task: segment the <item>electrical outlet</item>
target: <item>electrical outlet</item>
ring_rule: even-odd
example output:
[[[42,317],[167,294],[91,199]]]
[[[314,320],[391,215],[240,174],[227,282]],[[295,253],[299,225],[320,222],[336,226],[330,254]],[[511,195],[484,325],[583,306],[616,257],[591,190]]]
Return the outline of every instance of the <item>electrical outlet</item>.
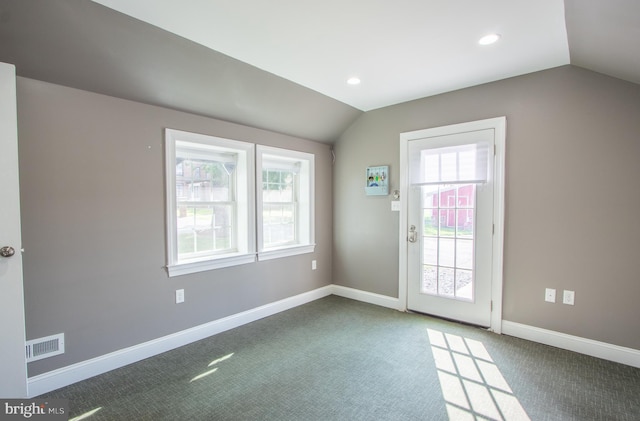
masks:
[[[316,270],[317,268],[317,264],[316,260],[312,260],[311,264],[312,263],[311,267],[312,265],[312,270]]]
[[[185,299],[184,290],[185,289],[178,289],[180,290],[176,290],[175,295],[176,303],[183,303]]]
[[[574,305],[575,293],[574,291],[564,290],[563,295],[563,304],[572,305]]]
[[[555,303],[556,299],[556,291],[555,289],[547,288],[545,290],[545,301],[548,302]]]

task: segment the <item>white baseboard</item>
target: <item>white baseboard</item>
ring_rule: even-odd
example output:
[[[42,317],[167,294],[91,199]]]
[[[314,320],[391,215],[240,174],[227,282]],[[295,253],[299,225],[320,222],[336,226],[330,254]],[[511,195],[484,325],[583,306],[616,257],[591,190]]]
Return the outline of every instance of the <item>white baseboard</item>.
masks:
[[[400,299],[337,285],[329,285],[324,287],[259,307],[137,345],[29,378],[28,383],[28,397],[34,397],[153,356],[278,313],[333,294],[339,296],[393,309],[399,309]],[[640,368],[640,351],[530,326],[508,321],[502,321],[502,333],[521,338]]]
[[[332,287],[332,293],[335,295],[384,307],[399,310],[399,299],[383,295],[360,290],[333,284]]]
[[[34,397],[106,372],[211,336],[310,302],[331,295],[333,291],[333,284],[324,287],[233,315],[166,336],[137,345],[29,378],[28,383],[28,397]]]
[[[640,368],[640,350],[628,348],[597,341],[531,326],[508,321],[502,321],[502,333],[508,335],[584,354]]]

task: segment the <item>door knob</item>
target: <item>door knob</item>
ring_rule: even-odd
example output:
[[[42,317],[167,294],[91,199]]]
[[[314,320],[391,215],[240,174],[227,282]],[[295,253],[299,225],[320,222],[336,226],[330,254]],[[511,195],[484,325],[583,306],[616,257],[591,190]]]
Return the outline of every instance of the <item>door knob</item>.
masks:
[[[411,225],[410,229],[409,230],[409,235],[407,240],[412,243],[415,243],[417,240],[417,234],[415,225]]]
[[[15,250],[13,247],[9,246],[5,246],[1,248],[0,249],[0,256],[3,257],[7,258],[12,256],[15,254]]]

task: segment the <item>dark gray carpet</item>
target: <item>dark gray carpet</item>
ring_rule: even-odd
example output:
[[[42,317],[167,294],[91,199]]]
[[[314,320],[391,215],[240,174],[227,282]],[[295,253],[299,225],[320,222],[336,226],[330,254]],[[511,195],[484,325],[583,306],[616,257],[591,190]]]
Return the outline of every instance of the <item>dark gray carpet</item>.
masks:
[[[87,420],[443,420],[451,419],[564,420],[640,420],[640,369],[606,361],[511,337],[492,334],[481,329],[419,315],[403,313],[334,296],[322,299],[50,393],[42,397],[70,399],[71,418],[96,410]]]

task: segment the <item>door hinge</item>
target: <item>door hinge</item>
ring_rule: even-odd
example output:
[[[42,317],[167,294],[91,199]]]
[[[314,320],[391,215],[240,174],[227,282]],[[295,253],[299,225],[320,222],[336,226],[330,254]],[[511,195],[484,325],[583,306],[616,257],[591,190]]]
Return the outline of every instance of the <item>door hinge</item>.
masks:
[[[490,304],[490,310],[492,313],[493,309],[493,301],[491,301]]]
[[[495,233],[495,224],[492,224],[492,235],[496,234]]]

